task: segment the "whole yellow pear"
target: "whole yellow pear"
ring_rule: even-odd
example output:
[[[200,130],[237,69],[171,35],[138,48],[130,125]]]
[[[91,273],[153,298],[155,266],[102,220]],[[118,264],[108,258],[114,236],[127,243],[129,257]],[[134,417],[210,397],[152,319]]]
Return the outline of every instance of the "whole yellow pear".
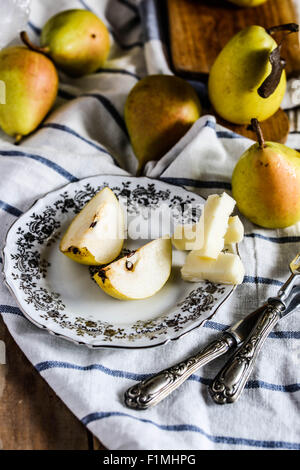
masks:
[[[201,104],[195,91],[189,83],[178,77],[166,75],[152,75],[146,77],[138,82],[133,88],[129,94],[125,106],[125,119],[131,142],[134,151],[139,161],[139,168],[142,168],[147,161],[159,159],[187,132],[192,125],[201,115]]]
[[[0,80],[5,84],[5,104],[0,104],[0,126],[4,132],[11,136],[15,136],[17,140],[35,130],[47,114],[54,103],[57,94],[58,86],[58,76],[54,65],[51,60],[41,53],[30,50],[25,47],[18,46],[3,49],[0,53]]]
[[[108,30],[100,18],[90,11],[79,9],[71,9],[59,13],[49,19],[42,29],[41,40],[41,45],[57,66],[68,74],[76,77],[95,72],[98,68],[102,66],[106,60],[110,49],[110,42]]]
[[[279,83],[274,92],[267,98],[263,98],[258,93],[259,88],[271,74],[272,68],[270,61],[270,55],[278,46],[270,34],[262,26],[250,26],[237,33],[227,44],[219,54],[210,72],[208,87],[210,100],[217,113],[227,121],[238,124],[250,124],[251,118],[255,117],[260,121],[264,121],[274,114],[280,107],[286,88],[286,75],[283,69]]]
[[[283,228],[294,224],[300,220],[300,153],[282,144],[270,142],[264,142],[260,132],[259,142],[250,147],[241,157],[234,170],[232,177],[232,190],[233,196],[241,213],[254,223],[263,227],[276,229],[277,228]],[[258,124],[254,122],[254,126]]]
[[[269,0],[227,0],[230,2],[235,4],[239,6],[246,7],[255,7],[260,5],[264,3]]]

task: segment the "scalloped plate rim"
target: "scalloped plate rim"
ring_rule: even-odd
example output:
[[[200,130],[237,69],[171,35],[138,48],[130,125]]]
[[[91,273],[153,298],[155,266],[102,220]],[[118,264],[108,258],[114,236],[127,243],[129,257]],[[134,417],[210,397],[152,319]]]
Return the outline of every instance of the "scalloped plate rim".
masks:
[[[172,341],[176,341],[202,326],[213,317],[216,313],[234,292],[237,286],[233,285],[228,293],[220,303],[211,312],[210,316],[204,319],[192,327],[173,337],[167,337],[159,343],[151,344],[143,346],[132,346],[108,344],[106,343],[92,344],[87,341],[75,339],[62,333],[56,331],[39,322],[30,315],[22,306],[15,291],[15,286],[10,284],[6,274],[7,264],[7,257],[6,250],[8,250],[8,238],[10,233],[14,227],[22,218],[27,216],[31,211],[49,195],[62,191],[71,186],[93,179],[110,177],[139,181],[146,179],[153,183],[157,183],[164,186],[179,189],[205,201],[204,197],[187,189],[183,186],[177,185],[146,176],[138,177],[128,175],[106,174],[87,176],[74,182],[70,182],[58,188],[49,191],[34,201],[31,206],[12,223],[7,231],[5,238],[4,245],[1,251],[3,256],[2,272],[4,279],[4,283],[12,295],[25,318],[38,328],[54,336],[68,341],[76,345],[87,347],[91,349],[124,349],[128,350],[149,349],[168,344]],[[239,247],[236,246],[237,252]]]

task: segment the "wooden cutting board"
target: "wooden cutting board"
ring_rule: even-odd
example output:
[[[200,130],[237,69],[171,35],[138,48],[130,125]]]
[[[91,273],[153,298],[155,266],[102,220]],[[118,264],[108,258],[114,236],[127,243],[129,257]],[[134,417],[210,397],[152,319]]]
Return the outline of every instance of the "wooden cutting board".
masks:
[[[174,70],[178,75],[202,76],[208,74],[214,61],[221,50],[234,34],[246,27],[255,24],[268,28],[275,25],[299,21],[295,9],[293,0],[269,0],[264,4],[255,8],[242,8],[234,5],[224,0],[168,0],[169,36],[171,53]],[[289,75],[300,71],[299,35],[293,33],[286,38],[281,55],[287,60],[287,71]]]
[[[219,53],[232,36],[242,29],[250,25],[256,24],[267,28],[276,25],[293,22],[298,22],[293,0],[269,0],[264,4],[255,8],[242,8],[234,5],[224,0],[167,0],[169,27],[169,43],[173,68],[175,73],[185,78],[206,79],[213,63]],[[289,129],[289,123],[287,115],[280,109],[276,114],[263,123],[263,129],[266,135],[266,139],[283,143],[287,140]],[[287,61],[287,75],[294,75],[300,72],[300,60],[299,35],[293,34],[286,37],[282,51],[282,55]],[[234,125],[216,116],[218,122],[226,127],[231,129],[235,132],[250,138],[254,138],[254,133],[245,126]],[[275,38],[281,39],[281,32]]]

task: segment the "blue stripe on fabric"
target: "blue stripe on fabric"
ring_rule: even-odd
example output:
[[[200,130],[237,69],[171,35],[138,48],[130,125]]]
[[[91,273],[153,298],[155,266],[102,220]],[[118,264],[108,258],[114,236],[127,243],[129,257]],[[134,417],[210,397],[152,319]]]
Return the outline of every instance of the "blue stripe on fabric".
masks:
[[[137,6],[132,4],[127,0],[118,0],[118,2],[125,6],[136,14],[139,14],[139,11]]]
[[[300,331],[274,331],[269,334],[268,338],[279,339],[300,339]],[[226,325],[211,321],[206,321],[203,327],[219,331],[223,331],[230,327],[228,326],[230,325]],[[12,308],[16,310],[11,310],[11,307],[7,305],[0,305],[0,310],[4,313],[19,314],[17,315],[23,316],[23,314],[20,309],[14,307]]]
[[[36,364],[35,368],[38,372],[42,372],[46,370],[57,368],[64,369],[69,369],[81,371],[89,371],[96,370],[113,377],[122,378],[138,381],[145,380],[153,375],[156,372],[145,374],[140,374],[122,370],[115,369],[111,369],[100,364],[92,364],[85,366],[81,366],[73,363],[58,361],[46,361]],[[248,389],[262,388],[273,391],[293,393],[300,390],[300,384],[278,385],[259,380],[252,380],[247,382],[246,387]],[[192,374],[187,380],[195,381],[204,385],[211,385],[211,379],[205,378]]]
[[[82,97],[91,97],[97,99],[105,108],[111,115],[119,126],[123,131],[126,135],[128,138],[128,132],[125,123],[123,119],[117,110],[111,102],[104,96],[100,94],[92,93],[86,93],[79,96]]]
[[[31,21],[28,21],[28,25],[35,34],[39,36],[41,33],[41,29],[33,24]]]
[[[294,393],[300,391],[300,383],[291,384],[287,385],[279,385],[268,383],[264,381],[258,380],[251,380],[247,382],[246,387],[248,389],[252,389],[263,388],[268,390],[281,392]]]
[[[81,5],[82,7],[83,5],[83,8],[89,11],[93,12],[93,11],[84,0],[78,0],[78,1]]]
[[[245,237],[248,238],[257,238],[271,242],[280,244],[289,243],[296,243],[300,242],[300,236],[296,236],[276,237],[269,237],[256,233],[251,233],[249,234],[245,234]]]
[[[214,131],[216,128],[216,122],[214,121],[208,120],[203,127],[204,128],[208,127],[209,128],[213,129]]]
[[[18,217],[23,213],[19,209],[1,200],[0,201],[0,209],[1,209],[10,214],[14,216]]]
[[[121,129],[126,135],[129,138],[128,132],[125,123],[123,119],[117,110],[111,102],[104,96],[99,94],[93,93],[87,93],[79,95],[75,95],[67,91],[63,90],[60,89],[58,92],[58,96],[62,97],[61,98],[69,100],[70,99],[75,99],[83,97],[89,97],[97,99],[105,108],[111,115],[114,119]]]
[[[139,8],[143,29],[144,39],[144,43],[152,40],[159,40],[162,42],[158,20],[158,16],[155,2],[152,0],[144,0],[140,3]]]
[[[12,151],[6,151],[0,150],[0,155],[5,156],[20,157],[24,157],[32,159],[41,163],[45,165],[53,170],[71,182],[75,182],[78,181],[78,178],[74,176],[66,170],[59,165],[47,159],[46,158],[36,154],[32,154],[20,151],[10,150]]]
[[[133,43],[129,44],[125,44],[121,42],[119,38],[116,34],[112,28],[108,28],[115,41],[120,48],[124,50],[128,50],[132,49],[136,47],[141,47],[141,49],[144,45],[145,44],[141,41],[137,41]]]
[[[45,361],[39,363],[35,365],[36,371],[41,372],[50,369],[57,368],[66,369],[70,369],[82,371],[86,371],[97,370],[102,372],[110,376],[121,378],[129,379],[137,381],[144,380],[152,374],[141,374],[133,373],[116,369],[114,370],[106,367],[100,364],[92,364],[85,366],[79,366],[79,365],[67,362],[55,361]]]
[[[216,131],[217,138],[239,139],[243,139],[245,137],[232,131]],[[209,120],[205,123],[204,127],[208,127],[214,129],[212,130],[216,130],[216,122],[214,121]]]
[[[300,339],[300,331],[273,331],[269,333],[268,338],[277,339]],[[213,321],[207,320],[203,326],[205,328],[211,329],[219,331],[224,331],[230,327],[231,326],[222,324]]]
[[[74,136],[100,151],[102,153],[104,153],[110,156],[113,160],[116,165],[119,166],[118,162],[115,159],[105,148],[82,136],[72,129],[70,127],[56,123],[47,123],[40,126],[43,128],[52,128],[58,130],[60,130],[68,133]]]
[[[64,90],[59,89],[58,92],[58,96],[64,99],[68,100],[77,98],[80,97]]]
[[[59,96],[65,99],[75,99],[83,97],[89,97],[97,99],[105,108],[111,115],[126,135],[128,138],[128,132],[125,123],[123,119],[117,110],[111,102],[104,96],[100,94],[92,93],[87,93],[79,95],[75,95],[67,91],[63,90],[59,90],[58,93]]]
[[[283,282],[274,279],[261,277],[245,276],[243,282],[243,283],[247,283],[262,284],[271,285],[282,286],[283,284]]]
[[[0,305],[0,312],[3,313],[7,313],[16,315],[24,317],[24,316],[20,309],[16,307],[8,305]]]
[[[201,434],[209,440],[216,443],[221,443],[231,445],[246,445],[250,447],[279,449],[300,450],[300,444],[291,442],[281,441],[273,441],[259,440],[244,438],[239,438],[228,436],[215,436],[209,434],[199,427],[195,425],[186,424],[166,425],[159,424],[151,420],[143,418],[139,418],[123,412],[94,412],[96,413],[91,413],[82,418],[81,421],[85,426],[95,421],[112,417],[123,417],[132,419],[141,422],[152,425],[159,429],[166,431],[179,432],[193,432]]]
[[[128,71],[125,69],[118,69],[104,68],[100,68],[94,73],[100,73],[117,74],[121,74],[130,76],[136,79],[136,80],[140,80],[142,78],[132,72]]]
[[[241,135],[237,134],[233,132],[227,131],[217,131],[216,134],[218,138],[235,139],[244,139],[245,137]]]
[[[227,182],[213,181],[203,181],[186,178],[164,177],[162,177],[158,178],[162,181],[172,184],[180,186],[188,186],[200,188],[205,188],[212,189],[210,188],[226,189],[230,191],[231,191],[231,184]]]

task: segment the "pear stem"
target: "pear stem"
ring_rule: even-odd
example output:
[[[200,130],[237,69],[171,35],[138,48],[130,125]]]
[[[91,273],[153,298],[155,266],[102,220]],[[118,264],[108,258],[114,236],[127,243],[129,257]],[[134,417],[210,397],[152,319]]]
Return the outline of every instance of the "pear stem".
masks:
[[[285,31],[289,34],[290,33],[299,32],[299,25],[295,23],[287,23],[289,24],[284,24],[276,26],[271,27],[267,29],[266,28],[267,33],[271,35],[279,31]]]
[[[256,133],[259,146],[260,149],[262,149],[266,147],[264,138],[262,130],[258,120],[255,118],[254,117],[251,121],[251,125],[255,133]]]
[[[22,134],[17,134],[15,137],[15,143],[13,144],[18,145],[19,145],[23,137]]]
[[[21,39],[23,42],[30,50],[41,53],[45,55],[46,55],[50,52],[50,48],[48,47],[40,47],[32,43],[26,31],[22,31],[20,34]]]

